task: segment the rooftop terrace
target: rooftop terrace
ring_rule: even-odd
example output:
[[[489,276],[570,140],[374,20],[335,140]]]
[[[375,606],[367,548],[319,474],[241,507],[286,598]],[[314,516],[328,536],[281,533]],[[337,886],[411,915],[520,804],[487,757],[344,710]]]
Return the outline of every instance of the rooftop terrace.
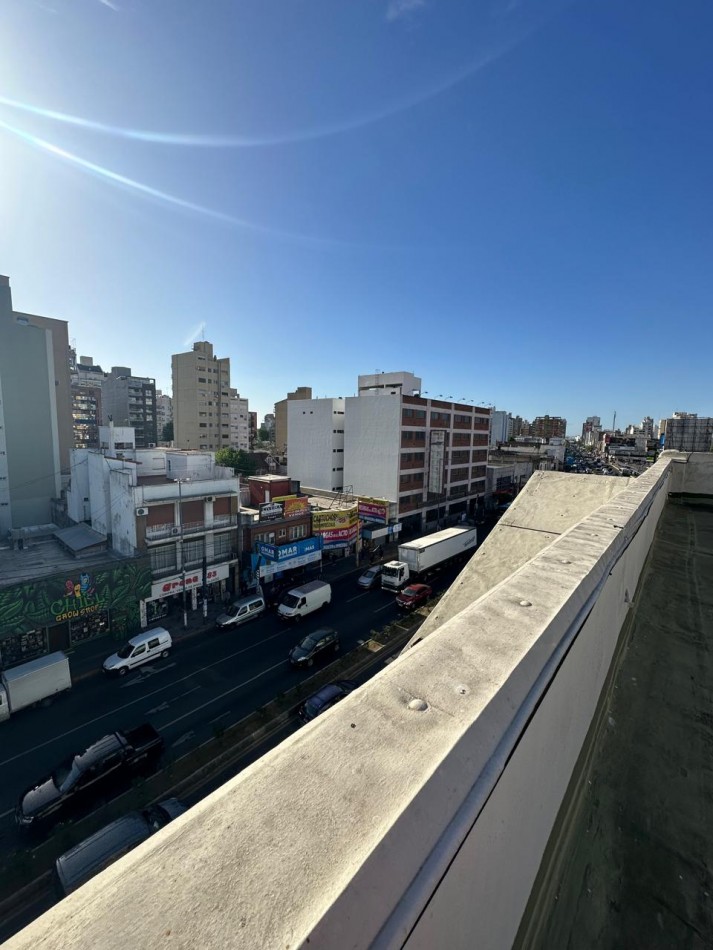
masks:
[[[668,454],[637,480],[541,473],[531,481],[423,627],[418,643],[324,716],[312,722],[8,942],[9,948],[277,947],[368,948],[647,947],[712,946],[710,883],[712,725],[710,706],[711,571],[713,456]]]

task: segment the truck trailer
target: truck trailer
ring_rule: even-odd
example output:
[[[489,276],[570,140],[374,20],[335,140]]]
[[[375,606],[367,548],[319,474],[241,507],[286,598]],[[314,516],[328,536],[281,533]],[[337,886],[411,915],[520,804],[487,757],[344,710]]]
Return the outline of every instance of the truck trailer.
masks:
[[[71,688],[71,678],[68,658],[63,652],[59,651],[2,672],[0,676],[0,723],[23,708],[35,705]]]
[[[387,590],[398,591],[415,579],[423,580],[430,574],[452,562],[470,557],[477,545],[477,529],[473,527],[452,527],[398,546],[398,559],[383,564],[381,576],[382,588]]]

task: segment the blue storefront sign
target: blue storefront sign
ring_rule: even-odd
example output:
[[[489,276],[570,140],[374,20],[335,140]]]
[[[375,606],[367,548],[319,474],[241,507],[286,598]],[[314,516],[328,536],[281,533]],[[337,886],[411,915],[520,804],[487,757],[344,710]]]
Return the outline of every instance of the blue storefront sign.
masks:
[[[286,561],[291,559],[320,551],[322,547],[322,539],[318,537],[313,537],[278,546],[260,542],[257,543],[257,552],[270,560],[280,562]]]

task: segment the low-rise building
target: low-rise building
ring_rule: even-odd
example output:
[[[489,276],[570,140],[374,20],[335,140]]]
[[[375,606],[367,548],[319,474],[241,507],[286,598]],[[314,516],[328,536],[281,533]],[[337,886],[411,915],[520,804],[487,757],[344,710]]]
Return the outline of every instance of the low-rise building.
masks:
[[[73,453],[70,488],[67,493],[69,517],[75,521],[88,521],[95,530],[108,538],[113,550],[126,556],[147,555],[151,573],[151,589],[139,604],[141,625],[145,626],[171,611],[183,607],[183,591],[189,609],[196,609],[200,592],[208,601],[239,589],[239,479],[229,470],[216,465],[212,454],[157,448],[153,450],[119,449],[121,433],[114,432],[107,450],[78,450]]]

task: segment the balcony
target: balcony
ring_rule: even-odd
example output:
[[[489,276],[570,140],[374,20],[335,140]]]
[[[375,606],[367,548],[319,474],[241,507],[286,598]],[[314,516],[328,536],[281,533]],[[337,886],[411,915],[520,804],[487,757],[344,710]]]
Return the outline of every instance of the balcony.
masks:
[[[149,948],[174,943],[211,950],[226,947],[473,948],[650,948],[712,946],[709,813],[713,797],[710,628],[713,551],[713,455],[666,455],[639,479],[536,473],[400,657],[329,712],[303,728],[12,939],[7,948]]]
[[[214,516],[212,523],[200,522],[188,522],[183,524],[182,530],[184,538],[188,536],[237,527],[238,521],[235,515]],[[146,526],[146,542],[153,542],[181,536],[181,526],[175,523]]]

